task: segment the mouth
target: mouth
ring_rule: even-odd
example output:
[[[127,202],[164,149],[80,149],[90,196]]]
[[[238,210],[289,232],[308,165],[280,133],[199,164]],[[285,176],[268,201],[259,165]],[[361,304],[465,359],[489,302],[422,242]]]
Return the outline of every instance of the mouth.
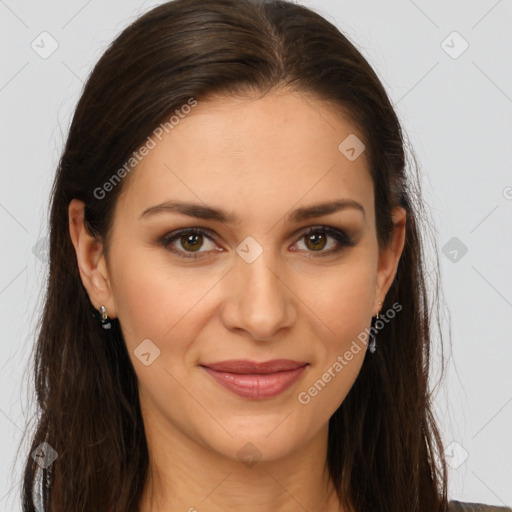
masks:
[[[221,372],[226,372],[240,374],[268,374],[297,369],[308,364],[309,363],[285,359],[277,359],[264,362],[259,362],[248,360],[231,360],[208,363],[201,363],[200,366],[211,368],[213,370]]]
[[[226,389],[239,396],[250,399],[267,399],[279,395],[295,383],[306,369],[309,363],[281,359],[260,363],[244,360],[234,360],[215,363],[206,363],[200,365],[214,380]]]

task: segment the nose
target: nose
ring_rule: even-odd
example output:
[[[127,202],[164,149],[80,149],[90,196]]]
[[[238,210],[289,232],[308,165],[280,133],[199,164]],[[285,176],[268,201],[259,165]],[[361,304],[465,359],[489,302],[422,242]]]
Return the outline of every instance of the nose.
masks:
[[[286,283],[290,278],[289,274],[285,274],[282,269],[269,254],[264,251],[255,261],[250,263],[238,256],[225,284],[227,292],[227,296],[222,309],[222,319],[225,326],[231,330],[244,330],[253,338],[257,340],[267,340],[275,337],[279,331],[292,325],[296,317],[296,298],[292,291],[293,287],[292,283]]]

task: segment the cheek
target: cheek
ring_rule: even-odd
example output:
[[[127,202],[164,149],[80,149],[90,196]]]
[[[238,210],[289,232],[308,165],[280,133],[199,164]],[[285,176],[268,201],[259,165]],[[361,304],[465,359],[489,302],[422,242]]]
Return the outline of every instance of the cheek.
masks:
[[[127,346],[133,348],[144,339],[160,339],[165,331],[171,328],[174,317],[179,313],[182,294],[181,284],[178,279],[164,279],[162,270],[155,267],[145,253],[119,248],[118,254],[124,253],[130,256],[123,258],[117,256],[111,280],[118,316],[122,326]]]
[[[214,306],[210,301],[223,301],[214,288],[223,278],[226,269],[214,271],[211,267],[201,267],[180,268],[165,261],[158,249],[150,252],[122,245],[118,240],[117,250],[112,253],[112,271],[111,281],[118,313],[126,343],[130,353],[145,339],[151,339],[163,351],[175,353],[186,350],[188,344],[199,334]],[[372,305],[375,276],[373,261],[365,251],[354,251],[338,265],[305,271],[298,269],[289,275],[291,288],[300,300],[297,306],[301,311],[298,322],[308,323],[313,337],[323,340],[318,346],[318,356],[326,362],[345,349],[366,328]]]
[[[330,270],[319,274],[314,278],[314,287],[304,281],[310,291],[304,296],[304,301],[310,309],[310,317],[323,326],[321,332],[325,334],[326,338],[335,340],[334,344],[339,348],[341,344],[349,343],[362,330],[366,327],[372,311],[374,292],[375,272],[370,261],[362,257],[351,259],[334,271]]]
[[[118,314],[127,346],[131,352],[145,339],[151,339],[162,351],[175,353],[186,348],[189,339],[193,339],[200,327],[200,317],[205,314],[205,310],[208,300],[207,293],[219,280],[222,276],[192,268],[188,269],[174,267],[162,260],[161,256],[141,251],[129,251],[127,247],[125,252],[118,249],[118,254],[130,254],[129,258],[117,258],[117,265],[111,279]]]

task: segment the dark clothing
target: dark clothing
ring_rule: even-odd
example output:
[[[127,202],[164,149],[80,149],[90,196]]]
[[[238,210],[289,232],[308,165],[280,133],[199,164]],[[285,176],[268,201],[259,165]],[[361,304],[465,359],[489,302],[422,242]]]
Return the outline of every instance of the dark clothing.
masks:
[[[455,500],[449,501],[449,511],[452,512],[512,512],[512,508],[507,507],[503,506],[494,506],[478,503],[460,502]]]

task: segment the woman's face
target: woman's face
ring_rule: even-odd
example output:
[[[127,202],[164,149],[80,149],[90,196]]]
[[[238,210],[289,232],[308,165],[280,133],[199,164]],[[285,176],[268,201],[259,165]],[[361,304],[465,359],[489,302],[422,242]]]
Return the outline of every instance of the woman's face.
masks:
[[[138,378],[143,415],[161,430],[176,431],[190,440],[233,460],[247,455],[269,461],[287,455],[326,430],[329,418],[343,401],[358,375],[367,349],[361,338],[392,282],[403,245],[404,212],[397,212],[394,249],[379,253],[375,228],[374,193],[361,133],[326,104],[306,95],[279,91],[260,99],[216,99],[200,103],[162,138],[129,175],[116,205],[108,263],[109,296],[95,297],[106,306],[110,316],[119,318],[126,344]],[[280,393],[285,374],[263,377],[238,377],[208,372],[203,364],[237,359],[261,363],[282,358],[306,364]],[[344,208],[327,208],[316,215],[306,215],[313,205],[345,201]],[[228,219],[220,220],[204,213],[221,211]],[[239,382],[238,392],[220,383]],[[175,235],[180,230],[192,228],[200,232]],[[170,203],[182,203],[189,206],[171,209]]]

